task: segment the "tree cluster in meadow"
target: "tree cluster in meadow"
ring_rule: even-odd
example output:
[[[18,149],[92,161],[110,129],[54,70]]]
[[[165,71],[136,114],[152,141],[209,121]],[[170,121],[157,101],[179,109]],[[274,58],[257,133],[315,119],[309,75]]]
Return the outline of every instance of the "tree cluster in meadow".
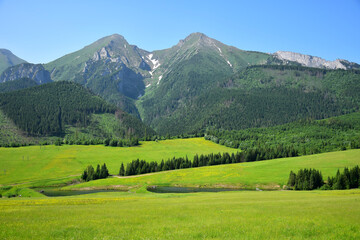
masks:
[[[290,174],[288,182],[288,186],[296,190],[311,190],[316,189],[322,187],[324,183],[323,180],[321,172],[315,169],[308,169],[304,168],[306,169],[300,169],[297,174],[291,171]]]
[[[327,182],[323,189],[332,189],[337,190],[346,189],[359,188],[360,184],[360,169],[358,165],[354,167],[349,169],[350,168],[344,168],[344,171],[341,173],[339,169],[335,177],[328,177],[328,178]]]
[[[321,172],[317,170],[313,169],[300,169],[296,175],[292,170],[290,173],[288,183],[288,187],[295,190],[311,190],[315,189],[330,190],[341,190],[346,189],[359,188],[360,184],[360,169],[358,165],[352,168],[344,168],[344,172],[337,171],[336,177],[328,177],[326,184],[323,180]]]
[[[100,167],[99,163],[97,166],[95,171],[94,167],[91,165],[90,165],[86,168],[81,176],[81,179],[85,181],[89,181],[98,179],[102,179],[106,178],[110,175],[107,168],[105,163]]]

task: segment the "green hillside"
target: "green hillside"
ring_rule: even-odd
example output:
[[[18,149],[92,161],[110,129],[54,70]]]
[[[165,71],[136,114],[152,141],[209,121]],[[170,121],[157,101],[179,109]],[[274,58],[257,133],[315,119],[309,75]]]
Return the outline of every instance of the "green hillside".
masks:
[[[358,148],[360,148],[360,112],[354,113],[326,119],[322,120],[316,120],[308,119],[277,126],[265,128],[253,128],[242,130],[234,130],[230,131],[213,129],[208,129],[205,138],[230,147],[245,149],[280,149],[288,147],[294,148],[298,153],[303,155],[316,153]]]
[[[166,159],[174,157],[183,157],[187,156],[191,158],[196,154],[206,154],[224,152],[237,152],[237,150],[225,147],[200,138],[182,139],[145,142],[141,142],[140,146],[124,148],[111,147],[107,147],[99,145],[93,146],[80,146],[74,145],[52,146],[32,146],[16,148],[0,148],[0,184],[26,183],[30,186],[56,183],[65,181],[69,181],[80,176],[84,168],[90,164],[94,165],[106,163],[111,174],[118,174],[121,163],[126,163],[139,158],[149,161],[154,161],[161,162],[162,159]]]
[[[0,107],[4,114],[15,123],[15,125],[28,134],[39,137],[48,136],[60,136],[71,135],[95,138],[115,137],[120,138],[134,136],[141,137],[145,135],[145,131],[150,136],[154,134],[154,131],[143,124],[137,119],[109,104],[80,85],[69,82],[57,82],[42,85],[17,91],[0,94]]]
[[[69,186],[63,189],[78,189],[91,187],[100,188],[105,188],[113,186],[121,186],[124,188],[148,186],[154,185],[167,186],[199,187],[242,188],[254,189],[257,187],[264,189],[279,189],[288,182],[290,170],[296,171],[302,168],[314,168],[321,171],[325,180],[329,176],[334,176],[339,168],[350,167],[360,164],[360,150],[351,150],[290,158],[286,158],[263,161],[203,167],[177,170],[128,177],[112,178],[103,179]]]
[[[83,85],[90,89],[95,93],[101,96],[106,100],[127,112],[139,117],[139,114],[134,104],[134,100],[144,93],[145,86],[143,81],[149,74],[150,66],[145,62],[143,57],[147,52],[134,46],[129,44],[122,36],[116,34],[102,38],[80,50],[62,57],[45,65],[45,68],[51,72],[51,76],[54,81],[58,81],[62,80],[69,81],[74,81]]]
[[[358,110],[360,101],[359,91],[360,85],[360,73],[356,71],[333,70],[317,69],[293,66],[264,66],[250,67],[228,78],[220,78],[222,73],[218,68],[210,67],[192,71],[192,77],[189,81],[177,73],[186,71],[176,71],[174,79],[165,78],[161,85],[152,93],[144,96],[138,104],[143,108],[142,114],[144,121],[152,126],[161,134],[174,134],[198,132],[210,127],[217,129],[236,130],[253,127],[268,127],[307,118],[321,119]],[[198,62],[208,62],[209,58],[198,54],[188,61],[188,69],[199,67]],[[205,73],[203,78],[199,74],[203,69]],[[207,73],[215,77],[210,79]],[[186,91],[177,91],[177,89],[186,89]]]
[[[0,146],[10,146],[25,145],[36,142],[34,138],[28,137],[26,133],[25,132],[20,130],[8,117],[0,110],[0,140]]]

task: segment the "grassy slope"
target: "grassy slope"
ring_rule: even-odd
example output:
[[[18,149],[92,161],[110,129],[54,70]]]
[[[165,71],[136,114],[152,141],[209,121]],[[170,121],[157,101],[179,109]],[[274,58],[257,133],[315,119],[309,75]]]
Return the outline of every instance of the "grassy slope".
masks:
[[[57,182],[61,181],[61,177],[65,181],[69,181],[69,176],[74,175],[79,176],[85,167],[90,164],[106,163],[109,169],[111,174],[118,174],[121,162],[125,163],[139,158],[149,161],[159,161],[174,157],[187,156],[191,159],[196,153],[201,154],[224,152],[236,152],[237,150],[225,147],[200,138],[188,139],[168,140],[156,142],[143,142],[141,146],[128,148],[117,148],[101,146],[73,146],[65,145],[60,147],[52,146],[35,146],[16,148],[0,148],[0,184],[9,184],[31,182],[29,185],[33,185]],[[6,168],[6,174],[3,173]]]
[[[25,136],[25,133],[18,128],[0,109],[0,144],[9,144],[13,142],[20,143],[25,143],[34,142],[34,140],[30,138]]]
[[[17,199],[0,199],[0,239],[7,239],[180,239],[353,239],[360,239],[360,190],[348,190],[346,191],[278,192],[239,192],[184,194],[134,194],[124,193],[100,194],[88,196],[30,199],[25,200]]]
[[[129,186],[156,185],[162,185],[199,186],[210,186],[221,187],[225,186],[238,187],[253,188],[257,186],[264,188],[278,188],[287,183],[288,177],[291,170],[296,171],[301,168],[315,168],[321,170],[324,178],[335,175],[338,168],[342,168],[348,166],[360,165],[360,150],[349,150],[345,151],[328,153],[313,155],[291,158],[287,158],[255,162],[205,167],[188,169],[173,171],[161,172],[156,174],[127,178],[111,178],[84,183],[67,187],[65,189],[73,189],[89,187],[114,186],[114,185]]]

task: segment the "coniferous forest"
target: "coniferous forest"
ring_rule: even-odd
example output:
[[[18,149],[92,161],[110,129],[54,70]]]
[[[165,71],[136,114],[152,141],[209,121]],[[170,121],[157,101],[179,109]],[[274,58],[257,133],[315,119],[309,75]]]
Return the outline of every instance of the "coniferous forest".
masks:
[[[0,107],[7,116],[13,120],[15,124],[23,130],[34,135],[61,135],[66,124],[79,124],[85,126],[89,123],[89,115],[92,113],[114,113],[116,109],[99,97],[94,95],[80,85],[69,82],[57,82],[17,91],[5,93],[0,95]]]
[[[311,190],[315,189],[330,190],[340,190],[356,188],[360,187],[360,169],[358,165],[354,166],[356,167],[350,168],[344,168],[343,172],[337,171],[336,176],[328,177],[326,182],[323,181],[323,177],[320,171],[313,169],[301,169],[295,174],[292,170],[290,173],[288,183],[288,188],[296,190]]]
[[[212,129],[207,129],[205,139],[230,147],[244,149],[279,149],[290,148],[300,155],[316,154],[317,153],[360,148],[360,112],[322,120],[307,119],[273,127],[265,128],[253,128],[236,131],[231,131]]]

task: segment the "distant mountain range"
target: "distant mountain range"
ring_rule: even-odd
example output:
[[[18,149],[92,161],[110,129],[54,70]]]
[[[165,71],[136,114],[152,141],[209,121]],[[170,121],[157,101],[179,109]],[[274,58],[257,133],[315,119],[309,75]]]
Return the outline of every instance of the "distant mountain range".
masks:
[[[152,127],[159,133],[172,135],[198,132],[208,128],[222,128],[227,130],[277,125],[302,118],[322,118],[358,110],[360,101],[359,96],[360,89],[359,64],[343,60],[327,61],[318,57],[289,52],[279,51],[273,54],[242,50],[224,44],[201,33],[193,33],[170,48],[151,52],[139,48],[128,43],[125,38],[117,34],[102,38],[78,51],[71,53],[44,65],[23,63],[11,64],[0,76],[0,82],[7,82],[21,78],[29,78],[40,84],[61,80],[79,83],[123,110],[136,116]]]

